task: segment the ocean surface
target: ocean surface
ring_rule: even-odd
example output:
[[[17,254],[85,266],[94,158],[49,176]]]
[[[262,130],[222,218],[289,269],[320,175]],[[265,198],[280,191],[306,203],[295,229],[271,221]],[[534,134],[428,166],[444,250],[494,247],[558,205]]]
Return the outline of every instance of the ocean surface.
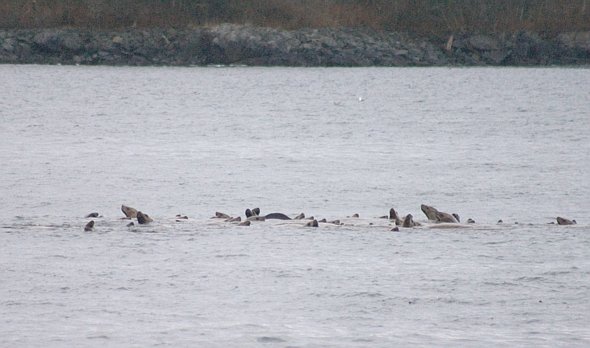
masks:
[[[585,347],[590,345],[590,76],[589,68],[279,68],[203,67],[193,68],[0,65],[0,347],[303,347],[488,346]],[[244,209],[260,207],[263,214],[274,212],[341,220],[345,225],[322,224],[317,228],[302,227],[305,221],[265,221],[247,227],[211,218],[218,211],[244,218]],[[449,229],[426,221],[420,203],[477,221]],[[382,218],[392,206],[402,215],[410,213],[424,225],[392,232],[392,223]],[[125,203],[154,217],[152,224],[128,226],[119,207]],[[569,227],[551,224],[559,215],[579,222]],[[94,219],[94,232],[84,232],[84,225]],[[99,218],[85,218],[91,212],[101,213]],[[188,220],[174,218],[176,214],[188,215]]]

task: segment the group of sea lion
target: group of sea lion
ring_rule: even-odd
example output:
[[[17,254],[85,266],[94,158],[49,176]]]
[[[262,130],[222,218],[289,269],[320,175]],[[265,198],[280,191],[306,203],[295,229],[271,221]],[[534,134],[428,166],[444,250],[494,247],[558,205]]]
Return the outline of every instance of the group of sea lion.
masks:
[[[236,217],[232,217],[226,213],[216,212],[215,215],[211,218],[224,219],[224,221],[237,223],[241,226],[249,226],[252,221],[263,221],[275,219],[278,220],[302,220],[306,219],[305,213],[300,213],[300,214],[292,218],[287,215],[283,213],[271,213],[264,215],[260,215],[260,208],[255,208],[251,209],[249,208],[245,210],[245,221],[242,221],[240,216]],[[304,226],[309,227],[319,227],[319,223],[313,216],[306,218],[310,221],[304,224]],[[319,221],[322,222],[328,222],[324,219]]]
[[[224,213],[216,212],[212,219],[222,219],[226,222],[234,223],[240,226],[250,226],[251,222],[255,221],[278,220],[305,220],[304,227],[318,227],[320,223],[336,225],[344,225],[340,220],[315,219],[313,216],[306,218],[305,214],[301,213],[293,217],[278,212],[261,215],[260,208],[245,209],[245,218],[242,222],[241,216],[233,217]],[[431,206],[422,204],[421,210],[427,217],[429,222],[434,224],[443,223],[446,227],[449,224],[460,224],[460,218],[458,214],[442,212]],[[412,213],[401,217],[394,208],[391,208],[388,216],[381,216],[381,218],[388,219],[396,225],[391,231],[399,231],[398,226],[409,228],[421,226],[421,223],[414,221]],[[136,219],[138,224],[143,225],[154,221],[149,215],[129,206],[122,205],[121,210],[125,216],[125,219]],[[558,225],[572,225],[577,224],[576,220],[571,220],[561,217],[556,218]],[[84,231],[94,231],[95,221],[91,220],[84,226]],[[99,213],[90,213],[85,218],[93,218],[100,217]],[[187,216],[178,214],[175,218],[178,222],[182,219],[188,219]],[[470,218],[466,222],[469,224],[475,224],[474,220]],[[350,218],[359,218],[359,214],[353,214]],[[134,222],[130,222],[127,226],[134,226]],[[497,222],[502,224],[502,219]]]
[[[125,219],[137,219],[138,224],[147,224],[154,221],[149,215],[138,210],[134,208],[125,205],[121,205],[121,210],[125,216]],[[91,220],[85,225],[84,230],[88,232],[94,230],[95,221]],[[93,218],[100,217],[98,213],[94,212],[87,215],[86,218],[95,217]],[[177,214],[177,218],[187,219],[187,217],[178,215]],[[127,226],[134,226],[134,222],[130,222]]]

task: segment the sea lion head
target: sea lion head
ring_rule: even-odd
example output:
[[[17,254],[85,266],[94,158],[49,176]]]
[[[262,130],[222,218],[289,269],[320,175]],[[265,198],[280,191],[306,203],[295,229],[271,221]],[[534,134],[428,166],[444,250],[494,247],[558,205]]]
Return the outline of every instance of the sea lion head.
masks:
[[[137,220],[139,224],[145,224],[149,223],[153,221],[153,219],[146,214],[141,212],[142,211],[138,211],[136,215],[137,215]]]
[[[245,211],[245,215],[247,219],[248,218],[252,216],[253,216],[252,212],[248,207]]]
[[[306,227],[319,227],[319,225],[318,221],[314,219],[314,220],[311,221],[305,224]]]
[[[399,218],[397,212],[393,209],[395,208],[391,208],[389,212],[389,219],[392,220],[397,220]]]
[[[122,205],[121,208],[122,212],[124,213],[127,218],[136,218],[137,214],[137,210],[135,208],[129,207],[125,205]]]
[[[406,227],[406,228],[410,227],[414,227],[415,225],[412,214],[408,214],[404,219],[403,222],[402,227]]]
[[[85,224],[84,231],[92,231],[94,227],[95,222],[93,221],[95,220],[93,220],[89,221],[86,225]]]
[[[231,217],[227,214],[220,212],[215,212],[215,218],[220,218],[227,219]]]
[[[421,204],[421,208],[422,212],[426,215],[429,220],[433,220],[436,221],[437,219],[436,213],[439,211],[435,208],[434,207],[423,204]]]
[[[260,208],[256,207],[258,208],[253,208],[251,211],[253,215],[259,216],[260,214]]]

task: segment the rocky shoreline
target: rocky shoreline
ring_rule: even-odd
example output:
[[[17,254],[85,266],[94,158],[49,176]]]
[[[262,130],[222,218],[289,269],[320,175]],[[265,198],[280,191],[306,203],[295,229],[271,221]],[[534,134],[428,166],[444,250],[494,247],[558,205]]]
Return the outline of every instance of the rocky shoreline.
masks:
[[[223,24],[216,26],[182,30],[172,29],[129,29],[118,31],[97,31],[71,29],[0,30],[0,64],[73,64],[96,65],[134,65],[141,66],[158,65],[179,66],[202,65],[301,66],[532,66],[558,65],[590,65],[590,32],[564,33],[547,40],[535,33],[522,32],[491,35],[460,33],[443,39],[421,37],[405,33],[381,32],[365,29],[302,29],[293,31],[238,25]]]

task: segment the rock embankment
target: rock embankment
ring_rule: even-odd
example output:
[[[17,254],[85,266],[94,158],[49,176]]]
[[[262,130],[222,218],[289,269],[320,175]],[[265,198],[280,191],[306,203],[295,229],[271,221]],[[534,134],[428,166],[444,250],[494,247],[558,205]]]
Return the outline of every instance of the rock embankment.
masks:
[[[105,65],[200,65],[223,64],[270,66],[395,66],[502,65],[518,66],[537,65],[575,65],[590,64],[590,32],[561,34],[551,39],[545,39],[535,33],[523,32],[495,35],[469,34],[456,34],[442,40],[394,32],[381,32],[365,29],[303,29],[291,31],[268,28],[224,24],[216,26],[182,30],[170,29],[131,29],[120,31],[96,31],[73,29],[0,30],[0,63],[74,64]]]

